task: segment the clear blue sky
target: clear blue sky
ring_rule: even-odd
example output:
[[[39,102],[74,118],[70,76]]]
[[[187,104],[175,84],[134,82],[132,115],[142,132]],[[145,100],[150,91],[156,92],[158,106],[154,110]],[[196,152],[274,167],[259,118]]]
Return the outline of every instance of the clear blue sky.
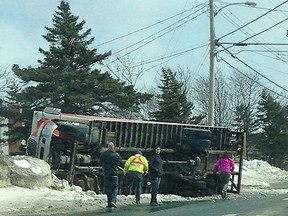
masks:
[[[91,28],[98,54],[112,50],[113,56],[106,62],[110,68],[115,68],[115,57],[121,57],[128,54],[132,62],[132,66],[144,63],[148,60],[154,60],[149,64],[143,64],[142,68],[145,72],[137,86],[151,85],[163,66],[168,66],[175,69],[180,68],[190,68],[191,73],[209,75],[209,13],[208,0],[97,0],[68,0],[73,14],[86,21],[85,29]],[[18,64],[22,67],[33,66],[37,65],[37,59],[43,59],[37,48],[48,49],[48,43],[41,37],[46,33],[45,26],[52,27],[52,19],[61,0],[0,0],[0,7],[0,70],[10,70],[13,64]],[[221,38],[220,42],[229,42],[233,43],[240,42],[248,38],[247,43],[288,43],[287,31],[288,27],[288,22],[284,21],[288,16],[288,2],[272,12],[233,33],[236,29],[256,19],[271,9],[286,1],[283,0],[254,0],[258,5],[254,8],[238,5],[231,5],[222,9],[215,18],[215,26],[216,38]],[[288,51],[288,46],[284,45],[275,46],[267,45],[250,46],[244,47],[232,47],[228,49],[252,68],[288,90]],[[220,52],[217,59],[223,58],[235,67],[245,70],[249,70],[244,64],[234,59],[228,53]],[[221,1],[215,0],[215,11],[228,4],[247,1],[231,0]],[[232,69],[222,61],[216,61],[215,65],[229,75]],[[267,85],[281,93],[285,91],[266,81]],[[106,42],[132,32],[135,33],[107,43]],[[161,60],[158,58],[175,55],[175,56]],[[139,66],[133,69],[138,70]]]

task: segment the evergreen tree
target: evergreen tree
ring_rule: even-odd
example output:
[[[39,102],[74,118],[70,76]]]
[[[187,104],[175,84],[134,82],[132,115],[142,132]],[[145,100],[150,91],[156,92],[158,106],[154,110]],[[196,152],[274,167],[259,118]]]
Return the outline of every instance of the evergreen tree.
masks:
[[[23,140],[26,140],[30,131],[30,127],[24,127],[28,120],[23,117],[24,116],[32,116],[31,110],[27,109],[23,109],[25,103],[23,103],[23,99],[25,98],[21,98],[19,92],[21,92],[21,84],[14,79],[12,81],[11,79],[9,84],[6,88],[8,89],[7,94],[4,99],[0,101],[1,106],[0,111],[0,116],[4,117],[8,119],[8,123],[2,124],[1,123],[0,127],[8,127],[8,131],[3,134],[9,138],[1,141],[4,142],[8,142],[10,145],[17,144]],[[24,110],[29,112],[24,114]],[[24,150],[23,148],[21,151]]]
[[[32,85],[25,89],[23,94],[30,103],[32,109],[41,109],[47,106],[54,106],[62,109],[63,112],[75,113],[79,114],[84,113],[94,114],[109,110],[111,104],[123,110],[134,111],[136,112],[139,104],[147,99],[147,94],[142,94],[135,91],[133,86],[126,86],[124,82],[114,79],[108,72],[102,73],[99,69],[95,69],[95,66],[100,64],[111,55],[111,52],[100,54],[96,54],[96,48],[89,49],[95,38],[88,38],[91,33],[91,29],[83,31],[85,21],[78,22],[78,17],[71,14],[70,5],[62,0],[54,16],[52,28],[46,27],[48,33],[43,36],[49,44],[49,50],[46,51],[41,48],[39,50],[44,56],[44,60],[39,60],[40,66],[37,68],[27,68],[21,69],[16,64],[12,69],[20,79]]]
[[[233,125],[239,131],[244,132],[248,135],[247,136],[252,132],[258,129],[257,122],[254,117],[251,110],[253,110],[248,106],[250,105],[241,104],[237,106],[236,105],[235,117],[236,115],[235,122]]]
[[[125,85],[125,82],[115,79],[107,72],[102,72],[98,67],[102,65],[102,61],[106,59],[111,55],[110,51],[103,54],[97,54],[96,49],[91,47],[94,39],[89,37],[92,29],[84,30],[85,21],[78,22],[79,17],[75,16],[71,13],[69,3],[61,0],[53,19],[53,27],[45,27],[48,33],[42,37],[49,43],[49,50],[39,49],[40,53],[44,56],[43,60],[38,60],[39,66],[35,68],[30,67],[21,69],[18,65],[14,65],[12,69],[15,74],[27,87],[22,89],[17,97],[17,103],[23,108],[23,112],[21,116],[23,121],[27,121],[28,131],[31,124],[32,110],[41,110],[47,106],[51,106],[61,108],[62,112],[75,113],[75,114],[110,115],[117,116],[121,114],[137,112],[140,104],[151,98],[151,94],[136,92],[133,85]],[[28,137],[28,134],[22,136]]]
[[[257,144],[260,150],[267,158],[269,162],[278,166],[281,166],[282,162],[288,158],[288,132],[287,123],[288,123],[287,119],[288,115],[287,111],[287,107],[284,107],[278,102],[268,93],[264,90],[261,95],[261,99],[259,103],[259,112],[258,116],[259,124],[261,130]]]
[[[176,75],[170,68],[162,69],[162,80],[161,78],[162,85],[157,85],[161,92],[162,93],[156,96],[158,105],[158,109],[151,114],[159,121],[172,122],[185,123],[189,123],[191,119],[190,116],[193,108],[193,104],[187,100],[187,95],[186,97],[187,92],[182,83],[177,80]]]

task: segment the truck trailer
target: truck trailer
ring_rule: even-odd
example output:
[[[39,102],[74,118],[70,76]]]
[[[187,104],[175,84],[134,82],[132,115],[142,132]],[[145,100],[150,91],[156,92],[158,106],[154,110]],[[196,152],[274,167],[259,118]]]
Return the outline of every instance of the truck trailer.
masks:
[[[213,173],[213,165],[223,153],[231,153],[237,165],[230,179],[230,192],[240,193],[243,159],[244,133],[232,131],[230,128],[224,127],[150,121],[126,119],[62,113],[60,109],[48,107],[41,111],[34,111],[31,132],[27,142],[26,154],[35,157],[45,160],[51,167],[52,173],[61,179],[67,179],[70,184],[79,185],[85,190],[93,190],[98,194],[104,192],[103,171],[100,165],[100,156],[106,149],[106,142],[113,142],[124,163],[137,150],[141,150],[148,159],[155,145],[159,145],[161,149],[161,156],[164,161],[164,172],[160,189],[161,194],[175,194],[183,196],[205,196],[219,193],[217,178]],[[124,193],[125,178],[119,169],[119,195]],[[149,193],[150,187],[148,175],[144,178],[143,191]]]

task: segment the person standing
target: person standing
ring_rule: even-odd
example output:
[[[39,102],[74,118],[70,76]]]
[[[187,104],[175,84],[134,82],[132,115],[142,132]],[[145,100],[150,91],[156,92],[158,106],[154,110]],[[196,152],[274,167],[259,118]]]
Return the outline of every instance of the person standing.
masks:
[[[133,155],[126,160],[124,167],[124,176],[126,176],[126,195],[128,195],[133,184],[135,185],[135,192],[136,204],[140,204],[140,195],[142,192],[142,187],[143,175],[147,174],[149,169],[148,164],[148,160],[143,155],[141,151],[137,150],[135,155]]]
[[[122,167],[122,159],[120,155],[116,152],[115,151],[115,146],[113,142],[108,142],[107,146],[108,150],[103,153],[100,157],[100,162],[103,168],[104,174],[104,179],[105,191],[107,195],[107,200],[108,206],[106,207],[113,208],[111,207],[117,208],[116,201],[117,203],[117,198],[119,183],[118,184],[119,179],[118,174],[118,167]]]
[[[230,178],[232,172],[234,171],[235,167],[235,163],[233,157],[232,159],[232,155],[227,152],[225,152],[222,157],[218,159],[218,161],[214,164],[214,168],[213,172],[214,174],[218,173],[220,182],[221,195],[223,199],[227,199],[227,191]]]
[[[163,161],[161,157],[160,158],[160,153],[161,149],[160,146],[156,146],[153,150],[153,154],[149,159],[149,172],[151,180],[151,199],[150,204],[151,206],[155,206],[158,205],[157,198],[157,196],[161,180],[161,178],[163,174]]]

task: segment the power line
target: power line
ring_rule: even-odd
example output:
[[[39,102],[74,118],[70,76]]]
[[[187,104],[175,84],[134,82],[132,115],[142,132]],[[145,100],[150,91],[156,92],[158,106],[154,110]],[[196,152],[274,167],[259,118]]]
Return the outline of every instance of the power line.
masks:
[[[247,67],[261,76],[265,79],[269,81],[278,87],[287,92],[288,92],[288,90],[285,88],[281,86],[272,80],[265,76],[259,72],[243,61],[239,58],[237,57],[222,45],[221,45],[224,49],[227,52],[235,59],[236,59]]]
[[[136,45],[154,36],[163,31],[164,31],[177,24],[180,23],[179,25],[176,26],[172,29],[165,32],[159,36],[154,39],[151,40],[144,44],[145,45],[159,38],[175,29],[180,27],[190,21],[196,18],[204,13],[203,11],[201,14],[195,16],[190,19],[185,21],[186,22],[181,23],[180,22],[184,20],[194,14],[190,14],[183,18],[175,22],[167,27],[166,27],[155,33],[137,42],[133,44],[128,46],[128,47],[123,48],[112,55],[115,55],[119,53]],[[195,13],[202,9],[204,8],[202,8],[195,12]],[[141,45],[140,49],[142,47]]]
[[[264,31],[261,31],[258,33],[245,39],[246,40],[240,41],[242,42],[246,41],[252,38],[265,32],[273,28],[274,28],[274,27],[279,25],[287,20],[288,20],[288,18],[285,19],[273,25],[268,28],[263,30]],[[271,43],[270,45],[272,45]]]
[[[258,65],[262,67],[273,71],[273,72],[277,72],[285,75],[288,75],[288,73],[286,72],[285,72],[278,70],[274,67],[269,67],[265,65],[259,63],[258,61],[256,62],[248,58],[242,57],[243,59],[247,59],[246,60]],[[262,54],[258,54],[265,57],[272,58],[273,60],[273,57]],[[283,62],[286,64],[288,64],[287,62]],[[276,60],[278,60],[277,58]]]
[[[173,57],[177,57],[181,55],[194,50],[199,49],[208,45],[209,44],[206,44],[196,47],[191,48],[183,51],[172,53],[169,55],[163,56],[158,58],[158,57],[151,59],[149,59],[141,63],[137,64],[131,67],[136,67],[141,66],[147,64],[148,64],[159,61],[169,58]]]
[[[238,31],[243,28],[256,21],[260,19],[273,11],[284,4],[288,2],[288,0],[286,0],[286,1],[273,8],[267,12],[263,14],[255,19],[254,19],[246,24],[234,30],[219,38],[217,39],[219,40]]]
[[[239,50],[241,51],[234,52],[233,55],[237,55],[242,52],[253,52],[259,55],[269,58],[276,60],[279,60],[287,64],[288,64],[288,62],[286,60],[278,59],[280,58],[275,58],[275,57],[263,54],[264,53],[278,53],[279,56],[280,54],[283,56],[283,54],[280,53],[282,53],[288,52],[288,51],[280,51],[276,50],[278,51],[262,50]],[[288,73],[284,73],[287,74],[288,74]],[[286,54],[285,56],[287,56]]]
[[[130,66],[130,68],[133,68],[149,64],[156,62],[166,60],[164,59],[168,59],[165,63],[176,57],[180,57],[179,56],[191,51],[199,49],[205,47],[209,45],[209,43],[206,44],[197,46],[198,47],[194,47],[181,51],[172,53],[168,55],[156,57],[149,59],[143,61],[135,64],[135,65]],[[118,56],[117,60],[121,61],[119,57]],[[160,65],[163,63],[158,64]],[[108,69],[110,70],[109,67]],[[117,72],[116,70],[115,72]]]
[[[262,34],[262,33],[267,31],[271,29],[285,21],[288,20],[288,18],[287,18],[283,20],[263,30],[243,40],[237,43],[231,43],[233,44],[229,47],[225,48],[225,50],[227,50],[234,46],[245,46],[249,44],[247,43],[242,43],[244,42],[252,38],[253,38],[258,35]],[[266,43],[251,43],[253,46],[253,44],[256,45],[262,45]],[[223,44],[221,43],[223,42],[219,43],[219,39],[217,39],[216,44],[216,45]],[[275,44],[271,43],[268,45],[280,45],[275,43],[273,43]],[[283,45],[288,45],[285,43],[283,43]],[[221,50],[219,51],[218,52],[218,53],[222,51]],[[228,44],[227,42],[226,44]],[[268,44],[267,42],[266,44]]]
[[[202,3],[195,7],[192,7],[175,15],[169,17],[165,19],[164,19],[152,24],[139,29],[123,35],[110,40],[104,42],[96,45],[92,47],[98,47],[103,45],[120,39],[131,35],[147,29],[164,22],[168,20],[172,19],[176,17],[184,14],[204,4],[206,4],[207,3]]]
[[[253,8],[256,8],[262,10],[272,10],[270,8],[260,7],[258,5]],[[284,10],[276,9],[273,11],[284,12],[288,12],[288,10]],[[228,2],[222,1],[221,2],[226,4],[230,4],[232,2]],[[246,6],[244,5],[242,6],[248,7],[250,6]],[[271,0],[270,2],[272,2]]]
[[[248,46],[253,45],[269,45],[273,46],[277,45],[282,46],[288,46],[288,43],[270,43],[256,42],[258,43],[254,42],[256,43],[251,42],[247,43],[242,43],[245,41],[249,39],[251,38],[249,38],[247,39],[246,39],[242,41],[237,43],[227,42],[221,42],[221,44],[231,45],[236,46],[246,46],[250,45]],[[228,49],[227,47],[226,49]]]
[[[195,16],[190,19],[185,21],[185,22],[180,24],[176,26],[172,29],[169,30],[154,38],[153,38],[147,42],[137,47],[125,54],[120,57],[121,58],[128,55],[133,52],[139,49],[156,40],[177,28],[198,17],[205,13],[206,12],[203,12],[198,15]],[[145,38],[140,41],[120,50],[113,54],[114,55],[118,54],[119,53],[128,48],[131,48],[133,46],[137,45],[137,44],[142,42],[147,39],[161,32],[162,31],[167,29],[173,25],[177,24],[177,22],[161,30],[156,33],[149,36]],[[111,64],[116,61],[117,61],[117,59],[113,61],[108,64]]]
[[[246,50],[241,50],[237,52],[233,53],[235,54],[233,55],[238,54],[242,52],[254,52],[258,53],[256,52],[271,53],[287,53],[288,51],[288,50],[267,50],[251,49],[244,49]]]
[[[205,60],[208,58],[209,54],[209,44],[207,44],[207,47],[203,55],[202,56],[201,60],[197,67],[196,68],[195,72],[198,73],[196,72],[200,71],[200,69],[204,64]]]
[[[109,71],[113,71],[107,66],[118,60],[139,49],[143,47],[149,43],[161,37],[175,29],[198,17],[205,13],[205,11],[189,19],[169,30],[158,36],[157,37],[150,40],[144,44],[121,56],[116,58],[116,59],[100,68],[107,67]],[[130,48],[150,38],[167,29],[168,29],[196,13],[200,11],[204,8],[206,8],[206,6],[202,7],[193,13],[188,15],[181,19],[153,34],[131,45],[120,50],[115,53],[112,54],[115,55],[125,50],[126,49]],[[201,46],[194,48],[190,48],[190,49],[175,53],[173,53],[170,55],[165,57],[165,56],[156,60],[145,63],[143,64],[147,64],[152,63],[156,61],[159,61],[164,59],[173,57],[181,55],[187,52],[191,51],[195,49],[201,48],[203,46]],[[183,12],[171,17],[170,18],[174,17],[180,14],[184,14],[185,12],[189,11],[194,8],[198,8],[200,6],[204,4],[205,3],[202,3],[195,7],[193,7]],[[149,26],[152,26],[157,24],[153,24]],[[141,29],[148,28],[149,27],[145,27]],[[140,64],[136,65],[138,66],[142,65]],[[169,19],[168,17],[166,20]],[[159,23],[163,21],[158,22]],[[125,36],[120,36],[123,37]]]
[[[265,89],[266,89],[273,93],[286,99],[288,99],[288,97],[285,96],[273,90],[272,90],[266,86],[251,78],[244,73],[242,72],[231,64],[225,60],[221,58],[221,61],[225,62],[228,65],[235,70],[240,73],[247,78],[253,81]],[[255,71],[254,68],[253,71]],[[262,73],[261,76],[263,76]]]
[[[223,13],[222,11],[221,16],[225,17],[226,21],[227,20],[233,25],[237,28],[241,25],[236,24],[230,17],[232,16],[236,18],[241,24],[242,22],[242,20],[237,17],[234,13],[231,13],[228,9],[228,11],[230,14],[230,16],[226,15],[224,11]],[[284,56],[275,55],[275,59],[276,58],[282,61],[288,61],[288,59]],[[274,52],[273,51],[275,50],[273,50],[269,47],[266,45],[261,46],[268,51]],[[249,35],[248,33],[245,29],[241,29],[241,31],[249,37],[250,33]],[[255,38],[252,39],[256,42],[259,42],[259,40]],[[261,40],[264,41],[265,41],[265,38],[264,38],[260,36]],[[248,26],[246,27],[249,29],[253,32],[253,30]],[[286,32],[286,28],[284,28],[285,30]],[[273,22],[275,22],[274,19]],[[274,11],[276,11],[275,9]]]
[[[165,56],[167,53],[171,43],[174,36],[175,34],[176,36],[176,29],[175,29],[170,39],[166,48],[166,50],[164,54]],[[178,36],[173,48],[171,52],[169,53],[173,53],[173,51],[175,48],[178,42],[182,32],[185,26],[184,24],[181,30],[179,35],[178,33]],[[184,8],[186,7],[188,0],[186,0],[186,2],[184,6]],[[180,17],[181,19],[181,16]]]

